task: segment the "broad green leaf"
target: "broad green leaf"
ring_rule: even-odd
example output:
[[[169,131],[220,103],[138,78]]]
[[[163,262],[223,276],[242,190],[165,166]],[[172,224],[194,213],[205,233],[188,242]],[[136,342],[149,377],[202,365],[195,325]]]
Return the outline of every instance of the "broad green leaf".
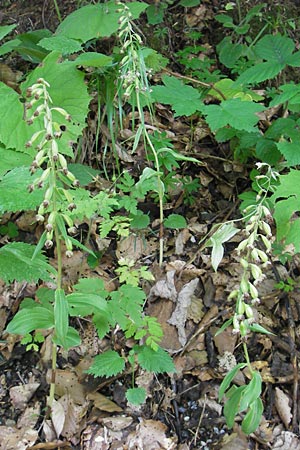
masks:
[[[300,164],[300,134],[297,139],[292,142],[288,141],[282,141],[276,144],[277,147],[280,152],[285,158],[289,166],[295,166],[299,164]]]
[[[49,329],[54,327],[54,312],[42,307],[35,307],[37,308],[24,309],[20,310],[14,317],[11,322],[7,325],[6,331],[13,334],[25,335],[35,330],[40,329]]]
[[[17,39],[14,39],[4,43],[4,44],[0,46],[0,56],[2,56],[6,54],[11,52],[21,44],[21,40],[16,38]]]
[[[165,219],[164,224],[164,226],[167,228],[174,229],[178,229],[187,227],[187,223],[185,218],[181,215],[177,214],[171,214]]]
[[[95,357],[91,366],[87,371],[87,373],[92,375],[95,377],[110,377],[115,375],[123,371],[125,367],[125,362],[123,358],[116,352],[112,350],[109,350]]]
[[[105,297],[107,294],[104,287],[104,283],[102,279],[98,278],[81,278],[78,282],[74,287],[75,290],[80,293],[84,293],[102,295],[100,296]]]
[[[243,391],[240,401],[239,406],[239,412],[241,412],[247,410],[250,404],[252,404],[260,396],[262,387],[262,380],[260,375],[259,372],[254,372],[252,376],[252,378],[248,385],[247,385]]]
[[[267,61],[272,61],[281,64],[286,64],[286,60],[288,56],[292,54],[292,53],[295,48],[295,44],[292,39],[288,38],[287,36],[283,36],[279,34],[273,35],[269,34],[264,36],[256,43],[255,48],[255,52],[258,57]]]
[[[43,189],[36,189],[31,193],[28,192],[28,187],[36,177],[41,175],[41,171],[37,171],[33,177],[30,173],[29,167],[17,167],[6,174],[0,182],[0,213],[2,214],[8,211],[13,212],[25,210],[33,210],[42,202],[44,191]]]
[[[175,112],[175,116],[179,116],[184,115],[189,116],[199,110],[201,106],[200,95],[199,91],[191,86],[186,85],[175,77],[168,76],[164,75],[162,79],[164,86],[153,86],[152,96],[156,102],[162,102],[160,103],[170,104]]]
[[[129,402],[134,405],[140,405],[145,402],[146,396],[146,392],[144,388],[131,388],[126,391],[126,394],[125,394],[128,401]]]
[[[220,386],[219,393],[219,401],[221,401],[225,393],[229,387],[232,381],[240,370],[246,367],[248,365],[245,363],[239,363],[232,369],[227,373]]]
[[[51,36],[51,32],[46,29],[40,29],[21,34],[18,35],[18,38],[8,42],[3,45],[0,49],[0,54],[3,54],[13,50],[20,54],[23,59],[32,63],[40,63],[46,57],[48,52],[43,48],[39,46],[39,41],[44,38]]]
[[[142,346],[134,349],[138,352],[138,361],[142,368],[150,372],[158,373],[171,372],[175,372],[176,370],[172,359],[168,353],[160,347],[155,351],[151,348],[147,346]]]
[[[266,61],[268,62],[263,62],[256,65],[244,71],[241,75],[236,81],[234,85],[245,84],[257,84],[263,81],[268,80],[273,78],[281,72],[279,71],[284,70],[285,64],[277,62],[271,61]]]
[[[240,99],[231,99],[222,102],[220,105],[212,105],[204,106],[201,111],[206,117],[209,127],[214,131],[225,126],[229,125],[238,130],[243,130],[251,132],[256,131],[255,126],[259,120],[259,117],[255,114],[266,109],[261,105],[248,101],[243,101]]]
[[[45,59],[42,66],[37,68],[30,74],[25,83],[21,84],[24,91],[30,86],[35,83],[38,78],[44,78],[50,84],[49,93],[53,102],[52,107],[59,107],[64,109],[71,115],[72,121],[68,122],[62,115],[55,111],[53,113],[53,120],[57,121],[60,125],[64,125],[65,129],[58,143],[60,151],[65,154],[72,156],[74,155],[70,146],[70,141],[75,142],[82,132],[82,130],[86,125],[85,119],[87,115],[90,98],[87,91],[87,87],[84,81],[84,73],[76,69],[76,66],[67,62],[60,62],[60,54],[57,52],[51,52]],[[32,126],[26,128],[28,133],[30,129],[30,134],[27,139],[28,141],[32,134],[37,129],[43,129],[43,117],[38,117]]]
[[[112,64],[112,58],[103,54],[95,52],[87,52],[79,55],[74,62],[78,65],[96,67],[100,67],[111,66]]]
[[[238,60],[245,54],[247,47],[244,45],[240,44],[232,43],[230,37],[226,37],[218,46],[219,56],[220,62],[229,68],[233,68]]]
[[[104,4],[88,5],[78,9],[66,17],[58,27],[56,31],[57,35],[65,36],[72,39],[76,39],[84,43],[91,39],[110,36],[118,30],[119,26],[118,21],[121,15],[120,10],[118,13],[118,7],[114,1],[109,1]],[[127,5],[134,19],[138,18],[141,13],[149,6],[142,2],[132,2]]]
[[[280,93],[274,97],[269,106],[272,107],[277,105],[282,104],[288,101],[291,104],[296,104],[300,103],[300,85],[298,84],[296,85],[291,83],[289,84],[283,85],[279,87],[279,91],[281,91],[281,93]]]
[[[257,398],[254,402],[250,404],[249,409],[249,410],[244,418],[242,422],[242,431],[246,434],[248,435],[254,432],[255,432],[259,425],[262,416],[263,410],[263,404],[261,398]]]
[[[55,333],[57,340],[61,346],[66,347],[66,338],[68,330],[69,325],[68,302],[65,293],[63,289],[56,289],[55,294],[54,312],[55,322]]]
[[[133,219],[132,220],[130,224],[130,228],[135,229],[142,229],[147,228],[150,222],[150,219],[148,215],[143,213],[140,211],[138,211],[138,214],[132,215],[129,217]]]
[[[236,387],[232,390],[232,394],[230,397],[226,402],[224,408],[224,414],[228,428],[232,428],[234,423],[234,420],[239,411],[239,404],[245,388],[245,386],[239,386],[241,387]]]
[[[68,350],[73,347],[80,345],[81,341],[81,339],[77,330],[70,326],[69,326],[67,330],[67,333],[63,341],[62,341],[58,338],[56,334],[53,337],[53,342],[57,345],[61,346],[66,350]]]
[[[181,0],[179,4],[182,6],[187,7],[192,7],[200,5],[201,1],[202,0]]]
[[[214,83],[214,87],[207,93],[223,102],[224,99],[239,98],[242,100],[249,101],[253,101],[251,100],[258,101],[263,100],[263,97],[259,95],[253,91],[249,89],[242,89],[238,86],[234,87],[235,85],[234,81],[228,78],[226,78]],[[224,97],[221,96],[219,92],[221,92]]]
[[[53,35],[53,36],[45,38],[42,39],[39,43],[39,45],[47,50],[52,51],[57,51],[59,52],[63,55],[69,55],[76,52],[82,51],[82,44],[78,41],[74,39],[71,39],[67,37],[58,35],[58,36]]]
[[[15,29],[17,25],[3,25],[5,26],[0,26],[0,40],[2,39],[14,29]]]
[[[16,167],[27,166],[29,167],[33,159],[33,155],[31,156],[30,154],[18,152],[14,150],[8,149],[0,144],[0,178],[9,170],[11,170]]]
[[[39,253],[33,260],[32,257],[35,250],[35,246],[21,242],[12,242],[0,248],[0,278],[7,283],[9,283],[15,280],[20,281],[36,282],[39,280],[51,280],[50,274],[56,275],[56,271],[51,265],[47,263],[46,257]]]
[[[99,295],[95,294],[87,293],[75,292],[67,296],[67,300],[69,305],[69,311],[71,316],[77,316],[75,315],[83,316],[87,316],[92,314],[96,312],[103,314],[107,311],[107,304],[106,300]]]

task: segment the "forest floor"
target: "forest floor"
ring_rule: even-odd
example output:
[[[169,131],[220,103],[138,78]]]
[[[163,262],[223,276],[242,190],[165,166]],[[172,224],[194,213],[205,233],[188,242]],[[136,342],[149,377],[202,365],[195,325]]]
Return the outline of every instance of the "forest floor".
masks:
[[[217,273],[211,267],[210,248],[204,248],[203,240],[213,224],[240,217],[238,195],[248,187],[250,166],[233,161],[231,150],[225,145],[219,146],[199,118],[193,124],[176,119],[168,109],[162,106],[157,108],[157,119],[163,129],[169,132],[176,150],[202,160],[202,166],[182,165],[180,176],[190,176],[198,180],[199,188],[188,203],[182,192],[173,192],[165,213],[179,213],[187,218],[188,227],[180,231],[166,230],[164,264],[161,268],[157,263],[157,238],[151,230],[142,236],[133,235],[118,241],[112,236],[99,265],[91,270],[82,251],[74,251],[74,257],[64,262],[64,285],[73,286],[79,276],[101,277],[106,283],[113,279],[116,260],[125,255],[148,266],[155,278],[154,282],[143,286],[148,295],[145,313],[157,317],[164,330],[162,346],[172,354],[177,372],[171,376],[137,373],[136,384],[147,389],[147,402],[138,408],[127,403],[125,396],[131,375],[104,379],[88,377],[85,373],[93,357],[111,341],[120,348],[128,344],[118,332],[100,343],[91,324],[77,320],[76,324],[81,333],[81,347],[59,354],[56,397],[68,403],[68,412],[63,430],[58,440],[44,416],[45,402],[48,391],[48,377],[50,340],[46,339],[38,351],[26,351],[19,338],[3,332],[24,297],[34,297],[37,285],[16,282],[8,286],[0,282],[0,393],[0,450],[51,449],[59,448],[88,450],[125,449],[174,449],[237,450],[262,449],[300,450],[299,423],[300,409],[297,397],[300,315],[300,292],[297,287],[287,294],[276,288],[276,261],[266,273],[266,280],[260,292],[262,301],[256,312],[261,324],[271,330],[275,335],[252,334],[248,342],[250,355],[263,379],[264,415],[257,432],[247,437],[241,430],[238,419],[233,430],[228,430],[218,395],[219,386],[227,371],[243,359],[238,339],[229,329],[216,337],[216,331],[232,314],[233,304],[227,300],[228,294],[239,285],[241,268],[234,250],[242,237],[238,235],[225,245],[225,254]],[[0,24],[17,24],[18,33],[47,27],[53,32],[59,23],[52,0],[1,1]],[[193,26],[200,26],[207,44],[214,51],[215,40],[213,15],[221,9],[216,2],[205,1],[183,17],[175,10],[172,20],[184,24],[193,21]],[[18,213],[5,218],[16,223],[23,241],[36,242],[39,230],[32,226],[32,215]],[[96,117],[90,116],[85,134],[87,152],[81,162],[94,165]],[[185,45],[179,41],[182,31],[168,24],[170,34],[166,50],[171,54],[174,47]],[[63,18],[79,6],[77,0],[59,0],[58,5]],[[158,207],[152,199],[140,207],[150,213],[153,230],[158,217]],[[26,63],[16,57],[2,60],[14,71],[26,72]],[[241,372],[237,383],[243,384],[247,379],[247,372]],[[173,71],[180,73],[180,66],[171,58]],[[90,238],[99,246],[99,237],[94,231]],[[296,260],[292,266],[294,277],[299,276]],[[124,167],[130,171],[136,163],[124,162]],[[8,238],[4,234],[0,242],[5,243]],[[87,224],[81,224],[85,234]]]

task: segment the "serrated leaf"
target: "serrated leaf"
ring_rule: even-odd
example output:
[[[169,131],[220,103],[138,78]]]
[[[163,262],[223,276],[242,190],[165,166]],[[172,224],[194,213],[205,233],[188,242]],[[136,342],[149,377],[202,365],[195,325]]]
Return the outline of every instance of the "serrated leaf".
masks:
[[[272,61],[263,62],[258,64],[250,68],[245,70],[240,77],[236,80],[235,85],[242,84],[240,85],[246,84],[250,84],[252,83],[257,84],[263,81],[273,78],[281,72],[279,71],[284,70],[285,64]]]
[[[118,21],[122,13],[117,12],[117,6],[114,1],[109,1],[104,4],[88,5],[78,9],[66,17],[57,28],[56,34],[79,40],[84,43],[91,39],[109,36],[117,31],[119,27]],[[141,13],[149,6],[142,2],[132,2],[127,5],[134,19],[138,18]]]
[[[248,411],[242,422],[242,431],[246,434],[248,435],[254,432],[255,432],[259,425],[262,416],[263,410],[263,404],[261,398],[257,398],[250,406]]]
[[[6,148],[0,144],[0,178],[8,171],[16,167],[26,166],[30,166],[33,159],[33,154],[32,156],[26,153],[20,152]]]
[[[61,53],[63,55],[69,55],[73,53],[78,52],[82,50],[82,47],[80,42],[74,39],[71,39],[64,36],[57,36],[53,35],[53,36],[45,38],[42,39],[39,43],[39,45],[47,50],[52,51],[57,51]]]
[[[126,395],[127,400],[134,405],[140,405],[145,402],[146,396],[146,392],[144,388],[132,388],[127,390],[125,395]]]
[[[123,371],[125,367],[125,362],[123,358],[116,352],[112,350],[109,350],[95,357],[92,365],[86,372],[97,377],[102,377],[100,376],[108,377],[113,376]]]
[[[7,211],[12,212],[27,210],[33,210],[42,202],[44,191],[43,189],[37,189],[30,193],[28,191],[28,187],[37,177],[41,175],[41,170],[37,171],[36,175],[32,177],[28,167],[18,167],[9,171],[2,179],[0,183],[0,213],[2,214]]]
[[[296,139],[294,142],[284,141],[277,143],[276,145],[281,154],[284,156],[289,166],[294,166],[300,164],[300,154],[299,150],[300,142],[300,136],[297,141]]]
[[[167,228],[174,229],[178,229],[187,227],[187,223],[185,218],[181,215],[177,214],[171,214],[165,219],[164,224],[164,226]]]
[[[247,101],[243,101],[240,99],[231,99],[222,102],[220,105],[209,105],[202,108],[203,113],[206,117],[209,127],[214,131],[225,126],[229,125],[238,130],[243,130],[251,132],[256,131],[254,127],[259,120],[259,117],[255,114],[266,109],[261,105]]]
[[[153,86],[153,90],[152,95],[155,101],[167,104],[170,104],[175,112],[175,116],[185,115],[190,116],[201,108],[200,94],[198,90],[197,90],[191,86],[184,85],[183,82],[174,77],[163,75],[162,80],[165,86]]]
[[[34,308],[24,309],[19,311],[8,325],[6,329],[7,332],[13,334],[25,335],[37,329],[49,329],[54,327],[54,316],[53,312],[48,309],[38,306]]]
[[[160,347],[155,351],[151,348],[147,346],[142,346],[137,350],[138,356],[138,361],[142,368],[150,372],[158,373],[171,372],[175,372],[176,370],[172,359],[168,353]]]
[[[221,401],[225,393],[229,387],[232,381],[240,370],[247,366],[247,364],[245,363],[239,363],[232,369],[227,373],[220,386],[219,393],[219,401]]]
[[[79,55],[74,62],[78,65],[96,67],[101,67],[110,66],[112,63],[112,58],[109,56],[100,53],[94,52],[86,52]]]
[[[32,260],[32,256],[35,250],[35,246],[20,242],[12,242],[0,248],[0,276],[7,284],[15,280],[20,281],[37,282],[39,279],[44,280],[51,280],[50,274],[56,275],[56,271],[51,265],[47,263],[46,257],[40,253]]]

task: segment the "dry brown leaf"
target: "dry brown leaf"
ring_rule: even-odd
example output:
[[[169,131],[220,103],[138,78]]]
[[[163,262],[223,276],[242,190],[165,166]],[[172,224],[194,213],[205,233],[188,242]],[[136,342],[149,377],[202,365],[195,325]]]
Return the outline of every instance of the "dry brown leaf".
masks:
[[[38,437],[38,431],[34,430],[30,428],[24,428],[20,430],[13,427],[0,426],[0,450],[26,450],[30,446],[34,444]]]
[[[183,229],[183,230],[179,232],[175,240],[175,253],[176,255],[180,255],[184,254],[184,248],[186,243],[189,239],[191,236],[191,235],[188,229]]]
[[[55,440],[56,438],[56,433],[52,422],[49,418],[49,420],[45,420],[43,424],[43,433],[47,442],[51,442]]]
[[[146,240],[139,236],[132,233],[128,237],[119,240],[117,244],[116,255],[119,260],[123,255],[132,260],[136,262],[142,255],[146,255],[150,251]]]
[[[82,434],[81,449],[84,450],[106,450],[110,449],[111,440],[104,431],[103,427],[101,427],[97,424],[92,424],[85,429]]]
[[[183,347],[186,343],[187,339],[186,338],[185,328],[185,324],[189,308],[192,300],[191,300],[198,285],[200,279],[196,278],[190,281],[187,285],[185,285],[179,293],[176,307],[171,317],[168,321],[169,324],[176,326],[178,331],[179,341]]]
[[[30,383],[23,385],[15,386],[11,388],[10,389],[10,395],[11,401],[15,409],[23,410],[25,409],[28,402],[32,397],[33,395],[40,385],[40,383],[32,382],[34,383]]]
[[[175,281],[174,279],[176,271],[175,270],[171,270],[166,273],[166,279],[160,280],[151,288],[149,295],[149,299],[150,301],[155,299],[156,297],[171,300],[174,302],[177,300],[177,291],[175,285]]]
[[[273,450],[300,450],[300,442],[299,437],[295,434],[289,431],[283,431],[274,439],[272,447]]]
[[[65,419],[62,431],[60,435],[70,440],[72,438],[77,434],[81,434],[83,423],[80,427],[80,423],[86,412],[88,406],[88,402],[84,405],[76,405],[72,399],[69,395],[65,395],[60,398],[58,402],[62,405],[65,415]]]
[[[237,335],[232,333],[232,327],[230,327],[226,328],[223,332],[217,335],[216,336],[216,331],[217,333],[218,329],[217,327],[211,327],[211,332],[214,337],[213,338],[215,345],[217,348],[220,355],[222,355],[226,352],[234,353],[235,346],[237,341]]]
[[[51,410],[51,418],[57,438],[61,435],[62,430],[64,426],[65,418],[65,411],[63,405],[54,399],[52,403]]]
[[[113,402],[103,395],[97,392],[93,392],[95,393],[89,393],[87,396],[88,399],[93,401],[95,407],[103,411],[110,412],[123,412],[122,408],[117,405],[117,404]]]
[[[288,395],[283,392],[280,388],[276,387],[275,390],[275,405],[278,413],[280,417],[286,428],[288,428],[292,418],[291,408],[289,404],[290,399],[289,399]]]
[[[86,398],[86,392],[84,386],[78,382],[78,378],[76,374],[68,370],[56,369],[56,378],[55,393],[59,398],[68,393],[75,403],[82,405],[85,404]],[[50,383],[51,381],[51,370],[49,370],[46,376],[47,382]]]
[[[18,419],[17,424],[17,428],[21,429],[22,428],[34,428],[39,417],[41,410],[41,406],[39,402],[35,402],[34,406],[28,407],[25,410],[22,414]]]
[[[175,450],[176,448],[177,441],[175,437],[170,438],[166,438],[167,426],[161,422],[153,420],[144,420],[142,419],[140,423],[137,427],[135,432],[130,433],[127,439],[126,443],[130,449],[146,450],[157,450],[162,449]]]
[[[111,417],[107,417],[102,419],[101,422],[108,428],[113,431],[122,431],[127,428],[133,423],[133,418],[131,417],[117,416],[113,416]]]

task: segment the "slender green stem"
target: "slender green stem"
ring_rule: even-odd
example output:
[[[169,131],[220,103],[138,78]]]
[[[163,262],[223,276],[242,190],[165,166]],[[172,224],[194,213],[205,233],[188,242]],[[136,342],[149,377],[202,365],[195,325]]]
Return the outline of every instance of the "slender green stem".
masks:
[[[62,19],[58,5],[57,0],[53,0],[53,1],[55,8],[56,12],[59,22],[62,22]]]
[[[250,360],[247,346],[246,342],[243,342],[243,348],[246,361],[249,371],[252,377],[252,374],[253,376],[254,370],[252,368]]]

